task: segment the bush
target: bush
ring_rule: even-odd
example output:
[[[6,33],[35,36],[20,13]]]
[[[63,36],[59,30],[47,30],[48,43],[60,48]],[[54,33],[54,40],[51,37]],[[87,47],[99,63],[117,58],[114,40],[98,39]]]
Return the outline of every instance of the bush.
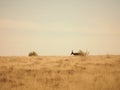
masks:
[[[82,50],[79,50],[80,55],[83,56],[88,56],[89,54],[89,52],[87,50],[86,52]]]
[[[34,51],[32,52],[31,52],[27,55],[30,56],[38,56],[38,54]]]

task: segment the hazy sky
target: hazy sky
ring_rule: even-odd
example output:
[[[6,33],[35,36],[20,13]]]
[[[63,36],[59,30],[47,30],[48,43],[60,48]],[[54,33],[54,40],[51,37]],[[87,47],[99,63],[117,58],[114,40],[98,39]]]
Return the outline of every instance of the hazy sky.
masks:
[[[77,51],[80,49],[84,50],[88,50],[91,54],[120,54],[120,0],[0,0],[0,56],[5,55],[26,55],[31,51],[35,51],[40,55],[69,55],[71,51],[72,50]]]

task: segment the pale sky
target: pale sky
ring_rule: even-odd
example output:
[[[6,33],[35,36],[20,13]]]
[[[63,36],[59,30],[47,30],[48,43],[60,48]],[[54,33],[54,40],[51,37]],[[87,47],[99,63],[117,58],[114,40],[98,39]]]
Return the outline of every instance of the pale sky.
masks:
[[[71,50],[77,51],[81,49],[83,50],[87,50],[92,54],[120,54],[120,0],[0,0],[0,56],[19,56],[23,55],[23,56],[27,55],[31,51],[35,51],[40,55],[70,55]]]

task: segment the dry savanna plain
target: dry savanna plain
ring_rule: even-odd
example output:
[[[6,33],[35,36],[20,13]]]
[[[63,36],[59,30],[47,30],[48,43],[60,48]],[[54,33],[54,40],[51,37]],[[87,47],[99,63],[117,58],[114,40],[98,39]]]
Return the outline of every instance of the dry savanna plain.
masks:
[[[12,56],[0,57],[0,90],[120,90],[120,56],[118,55],[98,55],[90,56],[92,55],[88,56],[33,56],[29,57],[21,56]]]

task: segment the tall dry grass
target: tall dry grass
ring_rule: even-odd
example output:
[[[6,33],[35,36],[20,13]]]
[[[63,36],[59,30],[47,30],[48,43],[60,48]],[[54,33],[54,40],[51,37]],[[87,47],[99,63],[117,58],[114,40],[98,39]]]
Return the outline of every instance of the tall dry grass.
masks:
[[[66,57],[58,56],[49,57],[45,56],[43,57],[0,57],[0,90],[120,90],[120,86],[119,88],[120,82],[120,56],[110,56],[109,58],[105,56],[94,56],[78,57],[70,56]]]

